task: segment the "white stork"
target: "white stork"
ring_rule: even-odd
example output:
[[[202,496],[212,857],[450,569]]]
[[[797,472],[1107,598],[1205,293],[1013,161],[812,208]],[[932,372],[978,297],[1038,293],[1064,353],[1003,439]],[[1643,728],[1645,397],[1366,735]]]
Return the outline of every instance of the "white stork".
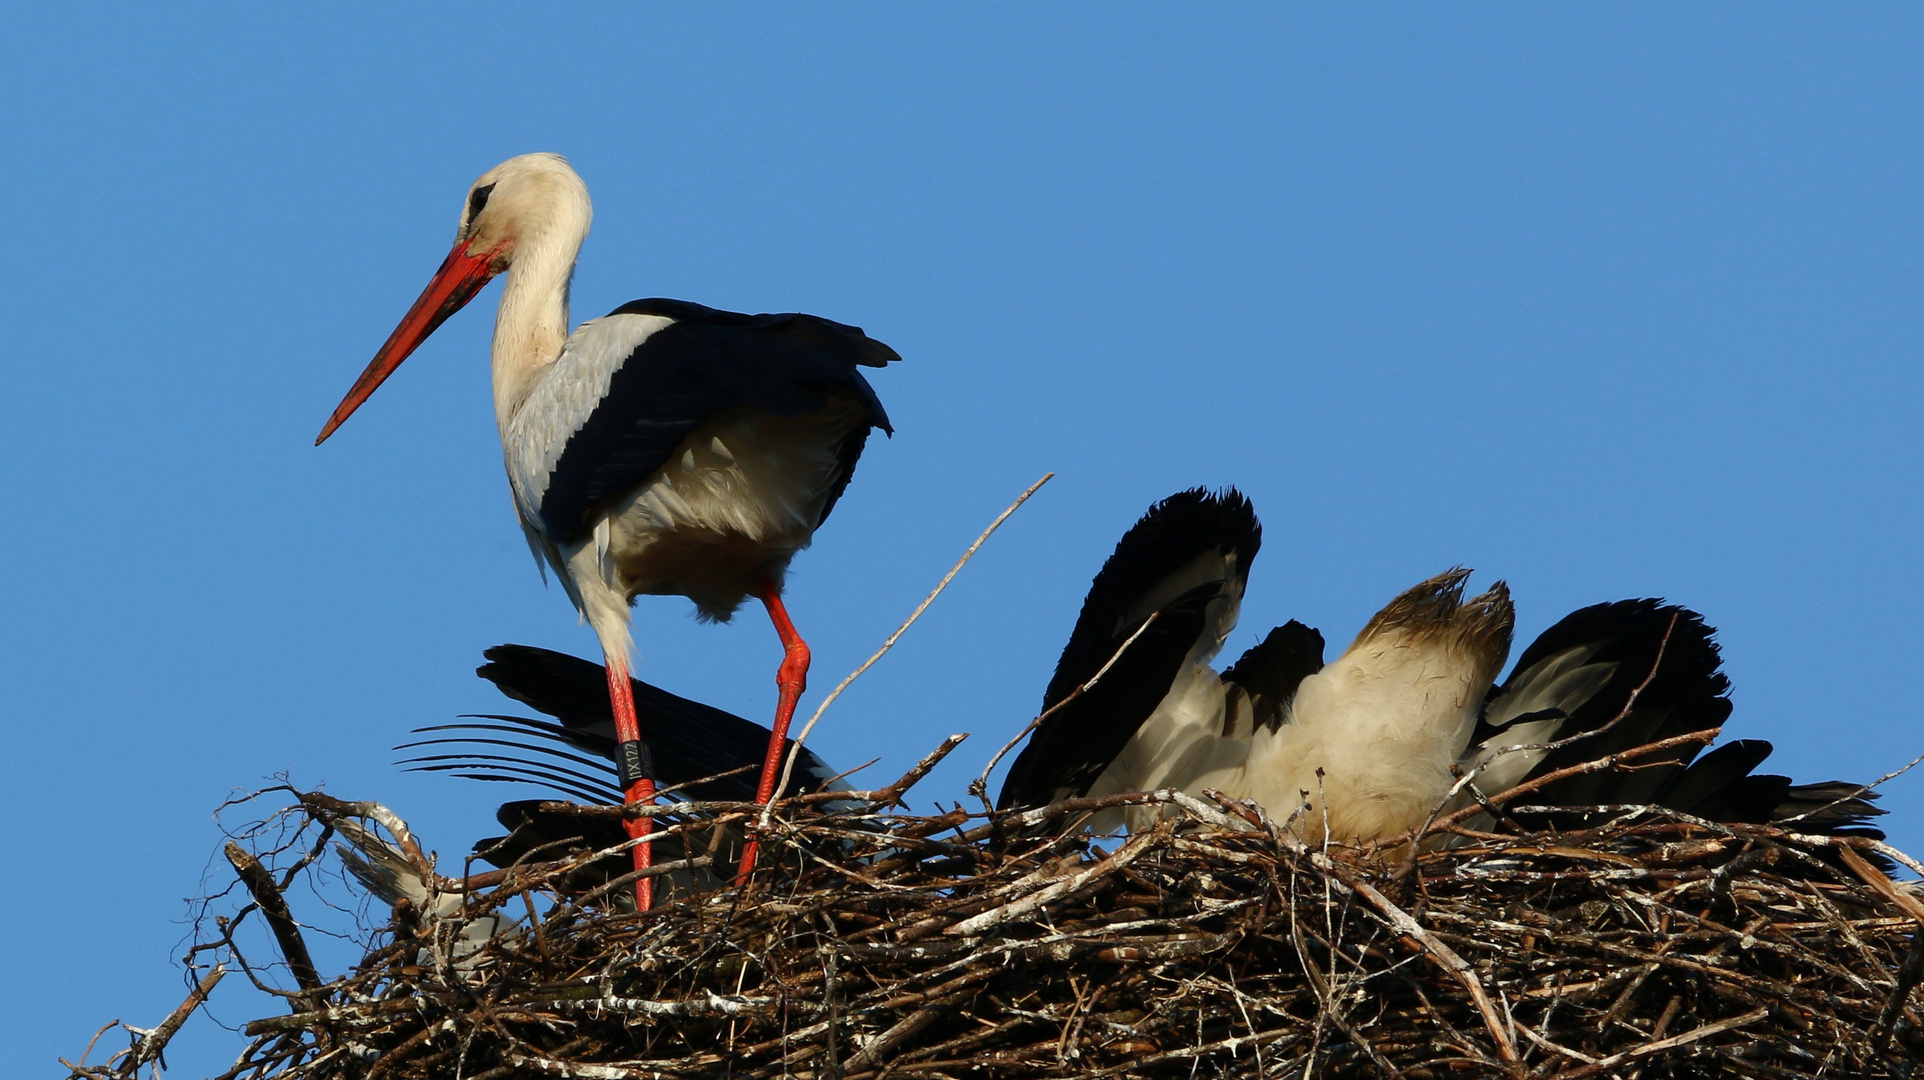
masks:
[[[1495,681],[1509,652],[1514,608],[1503,584],[1465,599],[1466,570],[1452,570],[1409,588],[1370,620],[1338,659],[1325,665],[1322,634],[1294,621],[1277,628],[1220,674],[1209,664],[1232,631],[1262,530],[1247,499],[1233,489],[1218,495],[1196,488],[1157,503],[1122,539],[1095,579],[1044,698],[1045,718],[1011,767],[997,803],[1004,808],[1039,806],[1071,797],[1172,788],[1252,799],[1308,837],[1367,844],[1405,834],[1446,803],[1459,771],[1473,771],[1478,789],[1492,795],[1547,773],[1668,738],[1721,727],[1732,709],[1713,632],[1695,611],[1649,599],[1600,604],[1575,611],[1539,636],[1500,685]],[[1530,802],[1546,805],[1654,804],[1716,820],[1763,823],[1798,816],[1801,831],[1881,836],[1862,824],[1880,813],[1860,786],[1841,782],[1794,785],[1786,777],[1751,773],[1772,750],[1763,740],[1735,740],[1697,758],[1691,744],[1642,758],[1634,770],[1570,775],[1532,793]],[[1089,822],[1098,830],[1147,825],[1155,811],[1142,808]],[[1595,734],[1550,750],[1543,745],[1587,732]],[[1448,808],[1471,803],[1464,792]]]
[[[780,600],[786,567],[834,507],[873,428],[892,431],[882,406],[857,366],[881,367],[900,356],[854,327],[803,314],[744,315],[663,298],[634,301],[568,332],[568,284],[592,214],[585,184],[560,155],[528,153],[485,172],[466,193],[454,248],[330,418],[315,442],[325,441],[426,338],[495,276],[506,273],[491,346],[493,398],[515,510],[537,560],[554,570],[601,644],[620,748],[620,780],[626,803],[648,802],[653,792],[631,698],[629,605],[638,594],[687,596],[704,620],[726,621],[750,595],[761,599],[784,646],[775,719],[756,799],[770,799],[783,737],[805,683],[810,654]],[[637,904],[649,907],[649,878],[636,879]],[[633,848],[638,871],[650,865],[650,844]],[[631,837],[648,835],[647,817],[630,822]],[[754,859],[754,844],[745,845],[740,872],[746,874]]]

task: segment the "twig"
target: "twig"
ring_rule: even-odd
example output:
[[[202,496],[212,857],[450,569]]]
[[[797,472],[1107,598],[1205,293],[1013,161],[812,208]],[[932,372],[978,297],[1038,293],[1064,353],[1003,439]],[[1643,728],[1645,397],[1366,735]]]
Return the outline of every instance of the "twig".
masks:
[[[1630,1050],[1608,1056],[1577,1068],[1556,1074],[1554,1080],[1578,1080],[1603,1073],[1626,1061],[1644,1057],[1700,1041],[1713,1035],[1754,1023],[1770,1015],[1770,1009],[1761,1007],[1739,1016],[1704,1025],[1680,1035],[1643,1044]]]
[[[230,839],[224,846],[224,853],[266,919],[292,975],[302,991],[317,991],[322,984],[297,923],[292,917],[281,892],[270,873],[254,857]]]
[[[970,792],[986,801],[987,781],[994,768],[1005,755],[1052,715],[1094,687],[1120,659],[1134,642],[1153,625],[1160,614],[1159,610],[1150,614],[1143,622],[1115,651],[1111,656],[1090,679],[1074,688],[1062,698],[1034,718],[991,757],[979,776],[970,786]]]
[[[1470,995],[1498,1049],[1504,1062],[1515,1066],[1519,1059],[1513,1041],[1508,1035],[1473,968],[1445,944],[1431,934],[1406,912],[1394,904],[1368,883],[1359,879],[1353,879],[1345,882],[1387,918],[1394,931],[1416,942],[1456,979]],[[1333,863],[1326,869],[1333,876],[1338,876]],[[1313,853],[1313,859],[1327,859],[1318,853]]]
[[[1872,1039],[1881,1045],[1886,1044],[1913,991],[1924,974],[1924,932],[1913,933],[1910,947],[1896,973],[1891,991],[1872,1031]]]
[[[432,881],[445,891],[459,891],[459,884],[437,876],[433,863],[415,839],[406,823],[395,813],[380,803],[368,801],[348,802],[317,792],[296,792],[297,798],[325,823],[337,816],[357,817],[371,820],[383,827],[393,838],[397,847],[424,881]]]
[[[1626,762],[1664,750],[1692,743],[1706,743],[1715,739],[1722,729],[1714,728],[1668,738],[1553,771],[1487,797],[1488,804],[1495,806],[1506,804],[1520,796],[1533,792],[1562,779],[1614,768]],[[1470,805],[1434,821],[1427,832],[1433,832],[1453,826],[1483,810],[1481,805]],[[1404,834],[1383,843],[1383,847],[1390,848],[1409,841],[1409,834]]]
[[[216,964],[198,983],[185,999],[154,1029],[142,1035],[130,1054],[124,1067],[130,1072],[144,1064],[158,1060],[171,1039],[192,1013],[208,1000],[211,993],[228,972],[224,964]]]
[[[636,881],[711,866],[715,860],[710,856],[705,855],[692,858],[654,864],[647,868],[623,874],[599,886],[582,896],[581,902],[588,903],[622,886],[631,885]],[[625,848],[616,848],[609,851],[619,851]]]
[[[1920,754],[1904,765],[1873,780],[1855,787],[1846,794],[1799,814],[1777,819],[1777,824],[1784,825],[1803,820],[1851,800],[1862,796],[1885,783],[1910,771],[1924,761],[1924,754]]]
[[[1905,890],[1900,889],[1884,874],[1873,867],[1849,845],[1841,845],[1836,848],[1841,860],[1861,881],[1918,922],[1921,933],[1924,933],[1924,902]]]
[[[930,772],[937,764],[969,737],[967,733],[949,735],[938,747],[923,758],[899,779],[883,788],[862,794],[864,802],[884,807],[900,803],[903,795]]]
[[[820,703],[794,739],[769,805],[786,789],[800,749],[820,718],[849,685],[884,656],[945,589],[976,552],[999,527],[1042,486],[1054,476],[1050,471],[1032,484],[988,525],[931,591],[874,653],[839,683]],[[765,828],[769,820],[769,812],[765,809],[758,825]]]
[[[980,933],[989,928],[1020,917],[1062,897],[1074,894],[1096,881],[1126,867],[1169,836],[1168,826],[1164,823],[1151,830],[1135,835],[1116,853],[1090,867],[1013,902],[969,918],[947,929],[946,934],[965,936]]]

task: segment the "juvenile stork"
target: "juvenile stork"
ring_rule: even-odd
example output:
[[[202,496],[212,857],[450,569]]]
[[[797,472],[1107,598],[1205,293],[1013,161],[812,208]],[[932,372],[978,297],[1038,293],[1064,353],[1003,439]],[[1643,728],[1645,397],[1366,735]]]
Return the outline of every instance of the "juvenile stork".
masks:
[[[1294,620],[1275,629],[1220,674],[1210,663],[1232,631],[1262,531],[1249,501],[1233,489],[1217,494],[1195,488],[1161,501],[1127,532],[1095,578],[1043,701],[1046,716],[1008,772],[998,803],[1003,809],[1038,806],[1072,797],[1174,788],[1197,794],[1209,789],[1255,801],[1306,838],[1365,844],[1389,840],[1420,826],[1433,812],[1471,806],[1474,795],[1452,791],[1462,771],[1489,795],[1622,751],[1723,726],[1732,709],[1713,631],[1694,611],[1649,598],[1579,608],[1525,648],[1508,677],[1497,683],[1511,644],[1514,608],[1502,582],[1473,598],[1463,595],[1468,572],[1454,569],[1410,587],[1369,620],[1340,657],[1327,663],[1321,633]],[[1874,794],[1846,781],[1796,785],[1784,776],[1753,773],[1772,750],[1763,740],[1734,740],[1700,756],[1690,743],[1642,757],[1632,770],[1597,770],[1544,781],[1529,801],[1558,808],[1645,803],[1726,822],[1796,821],[1800,831],[1876,837]],[[1157,811],[1138,806],[1089,821],[1097,831],[1150,825]]]
[[[629,607],[635,595],[685,595],[703,620],[725,622],[750,595],[763,602],[784,647],[774,722],[756,798],[769,799],[785,734],[806,678],[810,653],[782,604],[783,577],[793,555],[807,545],[846,487],[872,427],[892,432],[882,405],[857,367],[886,365],[900,356],[857,328],[805,314],[744,315],[677,300],[638,299],[568,332],[568,284],[592,214],[586,186],[561,156],[528,153],[484,172],[466,193],[454,248],[331,416],[315,442],[330,436],[427,337],[497,275],[506,274],[490,350],[494,406],[516,513],[538,562],[553,569],[601,644],[619,748],[620,781],[626,804],[650,801],[653,791],[631,697]],[[637,871],[650,865],[650,844],[633,847]],[[637,817],[628,828],[637,840],[649,834],[649,819]],[[649,906],[649,878],[635,885],[638,906]],[[751,868],[755,849],[746,844],[739,872]]]

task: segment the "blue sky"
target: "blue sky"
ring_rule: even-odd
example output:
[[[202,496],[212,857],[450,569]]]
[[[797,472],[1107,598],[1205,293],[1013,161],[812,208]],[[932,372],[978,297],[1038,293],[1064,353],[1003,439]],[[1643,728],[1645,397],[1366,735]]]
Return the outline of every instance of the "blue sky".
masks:
[[[868,654],[992,516],[1045,469],[1059,476],[1003,529],[896,651],[837,703],[816,741],[829,758],[891,776],[948,732],[977,736],[922,792],[949,797],[1034,707],[1089,579],[1119,534],[1155,498],[1194,484],[1241,486],[1268,526],[1233,652],[1292,616],[1342,642],[1400,588],[1457,563],[1512,583],[1523,639],[1582,604],[1656,594],[1698,608],[1720,629],[1738,708],[1727,733],[1775,740],[1776,766],[1803,779],[1869,778],[1924,750],[1918,714],[1920,287],[1924,13],[1906,7],[1359,5],[463,5],[15,5],[0,16],[0,156],[8,182],[0,306],[8,387],[0,540],[0,714],[7,726],[0,1058],[43,1070],[113,1016],[151,1025],[179,1000],[181,919],[219,842],[214,805],[274,773],[393,806],[448,855],[488,832],[500,789],[396,772],[389,749],[411,727],[505,704],[471,674],[483,647],[508,640],[592,653],[560,590],[544,587],[514,526],[499,463],[484,364],[492,294],[449,324],[323,449],[312,435],[447,250],[466,184],[497,160],[534,149],[566,153],[589,183],[598,214],[574,284],[577,319],[654,294],[750,311],[803,309],[864,326],[907,358],[873,379],[895,423],[792,578],[791,610],[815,647],[817,695]],[[772,709],[777,642],[760,616],[699,627],[681,600],[649,599],[636,610],[643,678],[758,719]],[[220,1071],[241,1041],[198,1019],[169,1056],[181,1076]],[[1924,847],[1924,785],[1906,776],[1886,789],[1894,838]],[[230,1024],[272,1008],[228,981],[215,1013]]]

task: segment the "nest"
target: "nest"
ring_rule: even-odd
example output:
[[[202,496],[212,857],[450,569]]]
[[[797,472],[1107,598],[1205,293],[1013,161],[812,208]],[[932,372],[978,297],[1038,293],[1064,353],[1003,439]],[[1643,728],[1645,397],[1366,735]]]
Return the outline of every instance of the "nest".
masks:
[[[1924,905],[1870,864],[1902,855],[1869,838],[1804,836],[1776,827],[1714,824],[1642,807],[1605,808],[1585,827],[1525,835],[1456,831],[1448,850],[1309,848],[1250,804],[1167,791],[1075,801],[1021,813],[891,813],[940,752],[888,789],[785,800],[761,829],[762,858],[750,888],[681,893],[643,914],[578,891],[585,855],[454,880],[436,878],[403,825],[378,806],[296,792],[289,809],[299,837],[260,857],[228,846],[253,901],[205,945],[261,983],[285,973],[290,1012],[246,1024],[246,1049],[222,1080],[748,1077],[1461,1076],[1913,1076],[1924,1042],[1924,1020],[1910,994],[1924,967]],[[403,902],[352,972],[323,981],[283,897],[292,881],[322,865],[329,836],[369,820],[390,830],[400,851],[453,898],[439,916]],[[74,1077],[131,1077],[213,987],[222,968],[208,972],[175,1016],[102,1066],[71,1065]],[[1076,815],[1129,803],[1162,804],[1162,823],[1118,842],[1066,828]],[[753,806],[684,804],[659,811],[668,831],[755,821]],[[233,930],[256,910],[283,954],[276,962],[241,955]],[[695,858],[656,871],[687,880]],[[582,815],[620,815],[620,808],[579,807]]]

